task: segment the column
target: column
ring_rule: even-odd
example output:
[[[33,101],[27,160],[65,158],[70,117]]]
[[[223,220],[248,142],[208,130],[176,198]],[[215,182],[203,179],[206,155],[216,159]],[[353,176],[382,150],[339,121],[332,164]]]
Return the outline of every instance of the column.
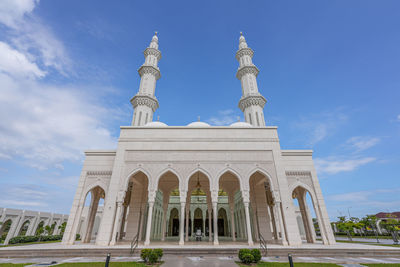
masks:
[[[162,234],[161,241],[164,241],[165,240],[166,232],[166,221],[167,213],[168,203],[166,206],[164,203],[163,212],[162,229]]]
[[[202,236],[203,234],[205,238],[205,218],[203,215],[202,220]]]
[[[275,211],[277,215],[278,218],[281,235],[282,241],[282,245],[287,246],[288,244],[286,237],[285,227],[284,227],[282,215],[281,210],[281,203],[280,201],[276,201],[275,206]]]
[[[218,215],[217,206],[218,202],[212,202],[213,210],[214,231],[214,245],[218,245],[219,244],[218,237]]]
[[[116,220],[114,226],[112,237],[110,244],[111,246],[115,245],[117,241],[121,235],[121,231],[120,233],[118,233],[118,229],[120,229],[121,223],[122,222],[121,215],[122,202],[120,201],[118,201],[117,204],[117,209],[115,219]]]
[[[235,241],[236,241],[236,237],[235,234],[236,230],[235,228],[234,213],[234,209],[233,204],[230,208],[231,218],[231,232],[232,240]]]
[[[192,211],[190,212],[191,216],[191,237],[195,236],[194,235],[194,211]]]
[[[13,220],[8,233],[4,242],[4,245],[8,245],[9,240],[13,237],[17,227],[21,219],[21,216],[19,216]]]
[[[186,213],[185,220],[186,224],[185,229],[186,227],[185,237],[185,241],[188,242],[189,240],[188,234],[189,232],[189,208],[186,208]]]
[[[299,206],[305,231],[307,243],[313,243],[313,237],[312,239],[311,229],[312,225],[310,225],[310,219],[306,211],[306,207],[307,203],[305,201],[304,193],[299,193],[298,199]]]
[[[212,221],[211,223],[212,217],[212,210],[209,204],[208,212],[208,216],[209,220],[208,220],[209,236],[209,242],[213,241],[212,240]]]
[[[25,219],[25,215],[23,214],[26,212],[23,212],[21,216],[21,218],[18,224],[12,237],[15,237],[19,235],[19,232],[23,224]]]
[[[147,219],[146,232],[145,242],[144,245],[147,246],[150,244],[150,236],[151,232],[152,218],[153,212],[154,200],[148,202],[149,207]]]
[[[93,228],[96,215],[99,201],[100,200],[100,196],[99,192],[93,190],[92,193],[92,197],[90,209],[88,219],[87,217],[88,223],[87,230],[85,236],[83,240],[83,243],[90,243],[91,239],[91,236]]]
[[[30,221],[28,229],[26,235],[29,236],[33,235],[32,233],[38,217],[36,216],[34,217],[30,220]]]
[[[179,203],[181,204],[180,221],[180,226],[179,224],[180,229],[179,234],[180,236],[179,245],[184,245],[184,222],[185,207],[186,203],[184,202]]]
[[[249,202],[244,202],[245,210],[246,223],[247,227],[247,233],[249,247],[253,245],[252,234],[250,222],[249,206]]]

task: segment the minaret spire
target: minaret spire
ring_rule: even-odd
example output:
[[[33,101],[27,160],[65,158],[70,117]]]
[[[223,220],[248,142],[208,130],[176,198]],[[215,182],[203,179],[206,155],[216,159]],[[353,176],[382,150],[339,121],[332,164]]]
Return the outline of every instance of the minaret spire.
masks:
[[[239,45],[239,49],[236,53],[236,58],[239,62],[239,67],[237,71],[236,76],[241,82],[242,90],[242,96],[239,102],[239,107],[244,113],[245,121],[250,124],[254,126],[259,127],[265,126],[265,121],[263,111],[264,106],[267,101],[259,92],[256,78],[259,72],[258,68],[252,63],[252,58],[255,52],[250,48],[248,46],[242,32],[240,32]]]
[[[137,70],[141,78],[138,92],[130,101],[134,108],[134,112],[132,122],[132,126],[142,126],[149,122],[153,121],[153,115],[155,111],[159,106],[158,102],[155,96],[156,81],[161,77],[160,71],[158,67],[158,63],[161,58],[161,53],[158,49],[158,39],[157,32],[155,32],[154,36],[153,36],[149,46],[144,50],[145,61],[143,65]]]

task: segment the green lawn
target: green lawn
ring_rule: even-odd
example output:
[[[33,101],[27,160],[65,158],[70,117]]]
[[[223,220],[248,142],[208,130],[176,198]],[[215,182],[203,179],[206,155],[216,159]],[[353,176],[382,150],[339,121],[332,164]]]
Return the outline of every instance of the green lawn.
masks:
[[[69,267],[103,267],[105,266],[105,262],[98,262],[94,263],[88,262],[90,263],[64,263],[56,266]],[[109,266],[112,267],[139,267],[150,266],[143,263],[131,262],[111,262]],[[33,263],[18,264],[2,263],[1,265],[0,263],[0,267],[22,267],[27,265],[31,265]]]
[[[35,242],[21,243],[5,245],[0,245],[0,248],[4,247],[17,246],[22,246],[38,244],[56,243],[58,243],[62,241],[60,240],[56,240],[58,241],[51,241]]]
[[[398,262],[397,264],[369,264],[363,263],[362,265],[370,267],[399,267],[399,266]]]
[[[370,242],[358,241],[341,240],[336,240],[336,242],[343,243],[357,243],[369,245],[370,245],[387,246],[400,248],[400,245],[387,244],[377,243]]]
[[[294,265],[296,267],[335,267],[340,266],[340,265],[329,263],[301,263],[295,262]],[[252,265],[250,266],[263,267],[288,267],[290,266],[289,263],[268,262],[267,262],[261,262],[256,265]],[[249,265],[238,263],[239,266],[248,267]]]

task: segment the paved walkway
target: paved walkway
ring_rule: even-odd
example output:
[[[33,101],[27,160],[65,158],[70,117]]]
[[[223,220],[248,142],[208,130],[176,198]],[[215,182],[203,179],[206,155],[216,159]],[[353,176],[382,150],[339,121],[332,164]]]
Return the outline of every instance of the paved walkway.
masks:
[[[166,255],[163,259],[165,263],[161,266],[166,267],[183,267],[187,266],[206,267],[237,267],[235,261],[239,260],[235,257],[198,257]],[[400,267],[400,255],[396,258],[374,258],[352,257],[293,257],[294,262],[334,263],[349,267],[356,267],[363,266],[362,263],[398,263]],[[0,258],[0,263],[21,263],[34,262],[38,264],[42,264],[41,267],[45,263],[57,262],[57,264],[69,262],[105,262],[105,257],[76,257],[74,258],[34,258],[12,259],[8,259]],[[112,257],[111,262],[141,261],[139,257]],[[262,260],[268,262],[287,262],[287,257],[263,257]]]
[[[376,239],[366,238],[357,237],[353,237],[352,240],[353,241],[364,242],[373,243],[377,243],[377,241]],[[394,242],[392,239],[379,239],[379,243],[382,244],[387,244],[391,245],[395,243]],[[346,237],[341,237],[337,236],[336,239],[337,240],[349,241],[350,240]]]

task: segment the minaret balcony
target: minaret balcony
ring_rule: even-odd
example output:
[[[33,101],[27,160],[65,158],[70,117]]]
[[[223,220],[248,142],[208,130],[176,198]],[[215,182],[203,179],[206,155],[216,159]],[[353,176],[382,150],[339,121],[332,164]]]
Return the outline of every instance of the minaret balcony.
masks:
[[[158,61],[162,60],[161,59],[161,52],[157,49],[149,47],[143,52],[145,57],[149,56],[147,55],[152,55],[156,56]]]
[[[136,107],[140,105],[144,105],[150,107],[154,113],[159,106],[158,101],[155,97],[153,97],[145,95],[141,95],[137,94],[139,95],[134,96],[130,101],[133,107],[136,109]]]
[[[161,76],[160,70],[156,67],[149,65],[142,65],[138,70],[138,72],[141,78],[144,74],[151,74],[155,76],[156,80],[158,80]]]
[[[262,95],[258,94],[256,95],[248,95],[241,98],[238,105],[242,112],[248,107],[257,105],[263,108],[267,101]]]
[[[254,74],[257,78],[257,76],[259,72],[258,68],[254,65],[251,65],[247,66],[243,66],[240,68],[238,70],[236,74],[237,79],[241,80],[241,79],[244,75],[249,73]]]
[[[238,61],[240,61],[240,58],[245,55],[247,55],[251,57],[252,58],[254,54],[254,51],[250,48],[246,47],[241,49],[236,52],[236,56],[235,56]]]

